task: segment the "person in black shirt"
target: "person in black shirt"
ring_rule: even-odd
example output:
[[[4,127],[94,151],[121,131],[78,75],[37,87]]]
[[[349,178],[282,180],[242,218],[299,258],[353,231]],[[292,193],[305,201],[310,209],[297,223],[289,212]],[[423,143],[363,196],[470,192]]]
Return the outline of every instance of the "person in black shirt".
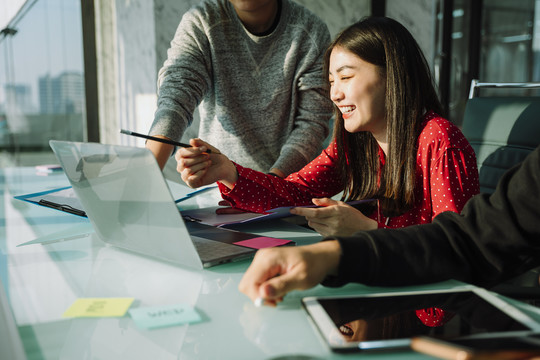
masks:
[[[540,145],[522,163],[511,169],[501,178],[493,195],[479,194],[469,200],[461,214],[446,212],[437,216],[431,224],[412,226],[400,229],[381,229],[356,233],[349,237],[329,237],[316,244],[291,248],[280,248],[264,249],[259,251],[239,284],[239,289],[254,300],[263,298],[266,305],[276,305],[287,292],[296,289],[307,289],[319,283],[328,286],[340,286],[352,281],[375,286],[405,286],[454,279],[485,287],[491,286],[514,277],[540,265]]]

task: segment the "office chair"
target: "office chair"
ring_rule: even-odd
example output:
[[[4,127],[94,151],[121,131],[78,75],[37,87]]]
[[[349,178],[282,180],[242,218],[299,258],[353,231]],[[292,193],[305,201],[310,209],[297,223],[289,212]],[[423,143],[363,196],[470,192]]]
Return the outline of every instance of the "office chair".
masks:
[[[463,119],[462,131],[472,146],[476,154],[480,181],[480,191],[486,193],[493,192],[502,174],[521,161],[540,144],[540,96],[501,96],[479,97],[477,92],[481,88],[491,88],[540,89],[540,83],[483,83],[473,79],[471,85],[470,92]]]
[[[478,97],[479,88],[540,89],[540,83],[483,83],[473,79],[471,83],[470,92],[463,119],[462,132],[468,140],[476,153],[480,185],[480,191],[484,193],[493,193],[500,177],[509,169],[520,162],[540,144],[540,96],[500,96]],[[523,300],[528,300],[536,305],[540,305],[540,269],[534,269],[518,277],[495,287],[491,290],[507,296]]]

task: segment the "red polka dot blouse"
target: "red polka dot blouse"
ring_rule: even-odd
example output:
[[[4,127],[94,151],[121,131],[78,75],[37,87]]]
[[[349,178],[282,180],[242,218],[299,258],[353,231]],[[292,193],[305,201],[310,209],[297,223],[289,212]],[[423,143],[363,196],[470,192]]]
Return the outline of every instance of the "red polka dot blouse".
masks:
[[[396,228],[419,224],[430,223],[435,216],[444,211],[460,212],[468,199],[479,192],[478,173],[474,151],[460,130],[454,125],[433,112],[428,112],[425,117],[422,130],[417,141],[417,192],[418,205],[409,211],[399,216],[387,218],[377,209],[370,217],[378,222],[379,227]],[[311,204],[311,198],[330,197],[337,194],[343,190],[336,168],[337,147],[333,141],[319,156],[299,171],[290,175],[284,179],[252,170],[235,164],[239,175],[238,181],[232,191],[219,183],[222,196],[236,207],[249,211],[263,213],[267,210],[281,206],[302,205]],[[386,163],[382,149],[380,159],[382,167]]]

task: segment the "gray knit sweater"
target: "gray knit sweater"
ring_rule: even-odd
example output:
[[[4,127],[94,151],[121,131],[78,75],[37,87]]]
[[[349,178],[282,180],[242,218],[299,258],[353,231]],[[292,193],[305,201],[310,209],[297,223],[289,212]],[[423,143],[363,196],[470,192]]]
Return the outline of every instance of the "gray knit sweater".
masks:
[[[283,0],[280,20],[274,31],[266,36],[255,36],[246,31],[229,0],[204,0],[184,15],[168,50],[168,58],[159,72],[158,87],[158,105],[150,135],[163,135],[178,141],[192,121],[195,108],[199,105],[200,119],[199,137],[215,146],[232,160],[244,166],[265,172],[275,167],[287,173],[297,171],[317,155],[327,134],[332,107],[322,69],[322,58],[330,39],[328,28],[321,20],[308,10],[290,0]]]

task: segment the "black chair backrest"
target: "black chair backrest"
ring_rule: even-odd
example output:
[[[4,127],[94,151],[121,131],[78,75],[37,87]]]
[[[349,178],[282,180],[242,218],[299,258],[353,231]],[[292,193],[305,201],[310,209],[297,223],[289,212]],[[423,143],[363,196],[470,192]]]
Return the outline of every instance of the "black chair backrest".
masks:
[[[540,97],[506,96],[504,97],[473,97],[468,100],[463,118],[462,131],[474,149],[476,154],[480,179],[480,191],[487,193],[493,192],[502,174],[521,161],[540,144]],[[474,80],[471,89],[471,97],[474,93],[473,88],[481,84]],[[526,87],[530,88],[534,84],[540,88],[540,84],[532,83],[527,83]],[[494,87],[503,87],[503,85],[490,84]],[[516,84],[508,84],[512,87],[516,87]]]

